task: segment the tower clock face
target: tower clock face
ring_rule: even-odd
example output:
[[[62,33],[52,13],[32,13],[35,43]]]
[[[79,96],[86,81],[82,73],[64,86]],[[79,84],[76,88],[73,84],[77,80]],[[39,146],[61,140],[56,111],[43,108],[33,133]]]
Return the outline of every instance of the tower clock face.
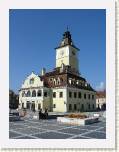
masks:
[[[64,51],[62,49],[60,53],[61,57],[64,55]]]

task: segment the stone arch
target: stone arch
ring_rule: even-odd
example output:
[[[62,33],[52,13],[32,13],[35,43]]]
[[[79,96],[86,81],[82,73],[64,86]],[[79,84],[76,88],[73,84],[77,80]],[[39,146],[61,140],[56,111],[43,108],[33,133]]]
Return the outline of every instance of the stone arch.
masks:
[[[58,76],[57,83],[59,86],[60,84],[60,78]]]
[[[31,95],[31,93],[29,89],[26,94],[27,97],[30,97]]]
[[[52,80],[54,81],[54,85],[56,85],[56,79]]]
[[[22,97],[25,97],[25,91],[22,91]]]
[[[36,90],[33,90],[32,93],[32,97],[36,97]]]
[[[42,91],[40,90],[37,91],[37,96],[42,96]]]

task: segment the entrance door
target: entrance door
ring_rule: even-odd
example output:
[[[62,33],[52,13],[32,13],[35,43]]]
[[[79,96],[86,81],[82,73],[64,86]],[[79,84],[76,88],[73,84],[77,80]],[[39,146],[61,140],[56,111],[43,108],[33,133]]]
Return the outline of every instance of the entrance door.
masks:
[[[32,101],[31,110],[35,111],[35,103],[36,102]]]
[[[42,109],[41,108],[41,104],[38,104],[38,110]]]
[[[24,103],[22,103],[22,108],[24,108]]]
[[[26,108],[29,109],[30,109],[30,101],[27,101]]]

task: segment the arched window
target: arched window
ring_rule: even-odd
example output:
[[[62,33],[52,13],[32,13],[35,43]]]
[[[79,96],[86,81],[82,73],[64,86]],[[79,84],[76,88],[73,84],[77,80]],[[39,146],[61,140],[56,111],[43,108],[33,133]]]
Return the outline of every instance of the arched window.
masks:
[[[69,78],[69,84],[73,83],[72,82],[71,78]]]
[[[41,90],[38,90],[37,95],[38,96],[42,96],[42,94]]]
[[[31,92],[29,91],[28,90],[26,96],[29,97],[31,96]]]
[[[60,78],[58,77],[57,81],[57,85],[60,85]]]
[[[22,92],[22,97],[25,97],[25,91]]]
[[[60,82],[63,83],[63,78],[60,78]]]
[[[36,97],[36,92],[37,91],[33,90],[32,95],[32,97]]]
[[[30,84],[34,84],[34,78],[31,78],[29,82]]]
[[[56,79],[54,79],[54,85],[56,85]]]

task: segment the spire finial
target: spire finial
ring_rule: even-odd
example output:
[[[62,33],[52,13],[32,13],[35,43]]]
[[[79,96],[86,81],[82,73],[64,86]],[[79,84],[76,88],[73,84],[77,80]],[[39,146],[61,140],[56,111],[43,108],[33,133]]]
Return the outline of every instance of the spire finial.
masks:
[[[68,24],[67,26],[67,32],[68,30]]]

